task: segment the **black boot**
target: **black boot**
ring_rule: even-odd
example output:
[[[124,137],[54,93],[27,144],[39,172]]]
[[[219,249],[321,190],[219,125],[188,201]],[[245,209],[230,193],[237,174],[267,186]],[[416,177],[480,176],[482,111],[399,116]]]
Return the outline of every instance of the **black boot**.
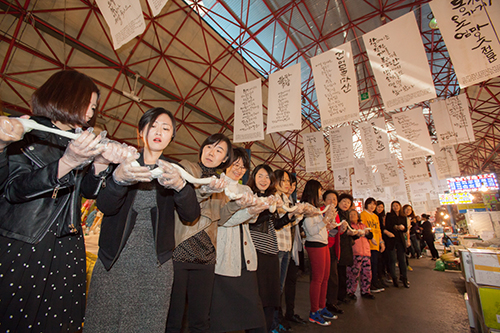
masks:
[[[408,280],[407,279],[403,279],[402,281],[405,288],[410,288],[410,285]]]
[[[398,288],[399,286],[397,279],[393,278],[393,283],[394,287]]]

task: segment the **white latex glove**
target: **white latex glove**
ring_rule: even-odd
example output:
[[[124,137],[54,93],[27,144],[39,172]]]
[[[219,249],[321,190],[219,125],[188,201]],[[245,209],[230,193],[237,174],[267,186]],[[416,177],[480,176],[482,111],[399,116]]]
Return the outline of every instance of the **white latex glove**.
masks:
[[[93,132],[93,128],[89,128],[88,130],[83,132],[76,140],[71,141],[68,145],[64,154],[60,159],[60,163],[64,164],[72,169],[84,166],[92,162],[92,160],[103,152],[105,148],[103,144],[99,147],[96,146],[100,143],[102,138],[100,135],[96,136]]]
[[[128,145],[124,143],[120,143],[112,140],[104,139],[100,142],[106,147],[104,151],[94,159],[94,163],[105,164],[119,164],[126,160],[129,155],[137,155],[137,149]]]
[[[248,208],[248,213],[252,215],[257,215],[266,210],[269,209],[269,203],[265,200],[255,200],[255,204]]]
[[[121,185],[126,186],[134,184],[138,182],[151,182],[152,178],[151,172],[148,167],[142,166],[133,166],[131,163],[137,160],[139,153],[128,157],[124,162],[120,163],[113,173],[113,178],[117,184]]]
[[[227,184],[225,180],[214,177],[212,178],[214,178],[211,182],[211,183],[207,185],[203,185],[200,187],[200,191],[206,194],[215,193],[219,193],[223,191]]]
[[[159,183],[166,188],[173,189],[178,192],[182,190],[186,184],[186,182],[181,176],[178,170],[173,167],[169,162],[159,159],[156,164],[165,172],[158,179]]]
[[[2,151],[9,143],[21,140],[24,134],[24,128],[18,120],[10,118],[4,116],[0,116],[0,151]]]

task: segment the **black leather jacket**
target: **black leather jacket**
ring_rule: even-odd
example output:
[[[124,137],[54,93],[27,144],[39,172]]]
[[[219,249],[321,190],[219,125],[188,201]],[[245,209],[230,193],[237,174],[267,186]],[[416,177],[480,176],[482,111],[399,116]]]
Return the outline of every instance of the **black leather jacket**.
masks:
[[[295,221],[295,216],[289,219],[288,213],[285,214],[280,218],[277,212],[272,213],[268,210],[264,210],[266,211],[261,212],[258,217],[256,222],[249,224],[250,230],[256,231],[264,233],[268,233],[268,223],[274,223],[274,230],[280,230],[286,225],[290,223]],[[258,192],[257,196],[261,197],[264,195]]]
[[[72,171],[60,179],[57,178],[58,170],[58,162],[64,153],[69,139],[53,134],[34,130],[26,134],[22,141],[11,144],[8,148],[9,173],[5,185],[4,191],[0,197],[0,235],[33,244],[40,242],[53,224],[57,222],[57,236],[61,237],[70,234],[81,233],[81,194],[87,198],[95,198],[109,170],[104,171],[98,176],[94,176],[93,167],[88,167],[83,170]],[[48,118],[41,117],[32,117],[32,119],[46,126],[55,127]]]

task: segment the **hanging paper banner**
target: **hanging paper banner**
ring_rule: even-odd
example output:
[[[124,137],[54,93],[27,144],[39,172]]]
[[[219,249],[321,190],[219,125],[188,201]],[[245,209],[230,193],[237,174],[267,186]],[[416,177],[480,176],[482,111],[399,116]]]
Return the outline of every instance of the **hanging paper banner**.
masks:
[[[399,186],[399,182],[398,167],[396,160],[392,158],[389,163],[386,163],[378,165],[378,173],[381,180],[381,184],[385,186]]]
[[[398,173],[400,185],[392,187],[392,192],[393,200],[397,200],[398,201],[403,205],[409,202],[408,195],[406,187],[406,185],[404,177],[404,173],[402,169],[398,169]],[[386,210],[388,211],[390,210],[390,206],[386,202]]]
[[[389,146],[389,142],[385,125],[385,121],[384,118],[375,118],[377,119],[372,119],[367,122],[360,123],[359,126],[365,159],[366,165],[377,165],[391,162],[391,156]]]
[[[385,202],[390,202],[391,198],[391,188],[386,185],[382,182],[381,176],[379,172],[375,172],[377,173],[374,173],[374,180],[375,185],[371,192],[371,195],[377,200],[379,200]]]
[[[329,133],[330,139],[330,146],[331,168],[333,170],[348,168],[354,167],[354,154],[352,136],[352,130],[351,126],[342,126],[344,127],[335,128],[331,129]]]
[[[410,190],[410,194],[412,202],[422,202],[427,200],[427,193],[432,189],[432,185],[430,181],[431,180],[428,181],[411,183],[409,184]]]
[[[118,1],[96,0],[99,8],[109,28],[113,42],[113,46],[115,50],[128,42],[138,35],[142,34],[145,29],[145,23],[142,10],[141,5],[139,0],[122,0]]]
[[[306,164],[306,172],[310,172],[327,171],[327,165],[326,154],[324,144],[324,137],[322,132],[315,132],[303,134],[304,152]]]
[[[267,134],[282,131],[301,129],[301,67],[299,63],[276,72],[269,75],[269,92],[268,101]]]
[[[349,173],[349,169],[339,169],[333,171],[334,175],[334,186],[335,190],[347,190],[347,191],[351,189],[350,182]]]
[[[257,79],[240,85],[235,87],[234,118],[234,133],[233,142],[243,142],[263,140],[264,138],[262,103],[262,98],[261,79]]]
[[[435,164],[430,164],[429,167],[431,174],[431,179],[433,182],[434,187],[436,190],[438,194],[442,194],[449,190],[448,183],[445,179],[440,179],[438,178],[436,169]]]
[[[439,30],[444,40],[454,68],[456,76],[461,88],[470,86],[500,75],[500,43],[498,37],[498,31],[500,31],[500,3],[496,1],[449,1],[435,0],[429,4],[439,26]]]
[[[442,147],[452,146],[461,143],[466,143],[475,141],[473,128],[469,110],[469,106],[466,94],[460,94],[460,95],[449,98],[445,100],[440,100],[430,104],[439,144]]]
[[[403,162],[405,169],[407,180],[409,184],[411,183],[427,181],[429,180],[429,176],[426,162],[425,157],[417,157],[419,158],[414,158],[407,160],[403,160]]]
[[[356,73],[352,56],[352,51],[350,42],[317,55],[309,60],[311,61],[321,120],[321,125],[323,128],[349,121],[353,121],[359,119],[359,108]]]
[[[385,106],[387,111],[410,105],[436,97],[434,85],[427,58],[420,33],[413,12],[405,15],[363,35],[363,39],[374,75]]]
[[[404,112],[395,114],[392,116],[401,148],[403,160],[418,157],[423,157],[434,154],[434,152],[425,120],[422,112],[422,108],[420,107]]]
[[[366,198],[371,197],[371,187],[363,186],[363,181],[358,181],[358,176],[357,178],[355,173],[351,175],[352,189],[352,194],[354,198]]]
[[[153,17],[158,15],[161,11],[162,9],[168,1],[169,0],[147,0],[148,3],[153,15]]]
[[[360,189],[372,188],[374,185],[373,174],[370,166],[366,166],[364,158],[354,159],[354,172],[356,176],[356,187]]]
[[[443,179],[460,176],[460,171],[459,167],[458,160],[454,146],[440,148],[438,144],[433,144],[434,149],[436,154],[433,157],[436,173],[438,179]]]

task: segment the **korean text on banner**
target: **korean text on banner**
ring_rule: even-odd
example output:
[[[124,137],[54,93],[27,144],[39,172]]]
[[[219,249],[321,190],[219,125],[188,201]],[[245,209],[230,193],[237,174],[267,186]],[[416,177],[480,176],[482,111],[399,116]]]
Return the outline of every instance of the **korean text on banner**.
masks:
[[[269,78],[268,114],[267,119],[267,127],[266,134],[282,131],[293,130],[297,130],[301,129],[301,70],[300,63],[297,64],[271,74]]]
[[[444,179],[453,177],[460,176],[460,171],[459,167],[458,160],[454,146],[440,147],[439,144],[433,144],[435,154],[433,157],[436,173],[438,179]]]
[[[349,174],[349,169],[338,169],[333,171],[334,175],[334,188],[337,190],[351,190]]]
[[[467,143],[475,141],[473,128],[469,110],[469,106],[466,93],[443,100],[440,100],[430,104],[438,139],[440,147],[445,147],[463,143]]]
[[[263,140],[264,136],[262,101],[261,79],[258,79],[239,85],[235,87],[234,119],[234,135],[233,142],[243,142]]]
[[[330,146],[331,168],[332,170],[348,168],[354,167],[354,153],[352,135],[352,126],[342,126],[344,127],[334,128],[330,130]]]
[[[363,189],[370,188],[374,187],[374,180],[371,166],[367,166],[364,158],[355,159],[354,168],[354,172],[356,176],[355,179],[355,184],[358,189]],[[354,188],[354,183],[353,186]]]
[[[380,177],[381,183],[384,186],[398,186],[400,185],[398,172],[398,168],[397,161],[393,158],[392,157],[390,161],[391,162],[378,165],[378,173]]]
[[[449,1],[435,0],[429,3],[434,16],[439,25],[439,29],[451,59],[460,87],[464,88],[484,81],[500,75],[500,42],[497,35],[500,30],[500,1]]]
[[[324,137],[322,132],[315,132],[303,134],[304,152],[306,163],[306,172],[310,172],[327,171],[327,162],[325,149],[324,142]]]
[[[405,168],[407,180],[409,184],[419,182],[430,181],[429,173],[428,172],[427,165],[425,157],[419,157],[410,159],[406,160],[402,160]]]
[[[423,157],[434,154],[434,152],[426,123],[422,112],[422,108],[419,107],[405,112],[394,114],[393,119],[399,143],[400,143],[403,160],[418,157]]]
[[[410,105],[436,97],[434,85],[427,58],[420,34],[413,11],[399,18],[363,35],[363,39],[371,66],[386,109],[388,111]]]
[[[385,125],[385,120],[382,116],[381,118],[372,119],[366,122],[360,123],[359,126],[365,159],[366,165],[377,165],[390,162],[391,158],[389,142]]]
[[[110,30],[113,42],[113,46],[115,50],[119,48],[137,36],[143,33],[145,29],[145,23],[142,10],[141,5],[139,0],[122,0],[117,2],[104,0],[97,0],[98,6]]]
[[[310,59],[311,61],[319,107],[322,128],[338,124],[359,119],[359,107],[357,89],[357,81],[350,42],[342,45],[320,54]]]

